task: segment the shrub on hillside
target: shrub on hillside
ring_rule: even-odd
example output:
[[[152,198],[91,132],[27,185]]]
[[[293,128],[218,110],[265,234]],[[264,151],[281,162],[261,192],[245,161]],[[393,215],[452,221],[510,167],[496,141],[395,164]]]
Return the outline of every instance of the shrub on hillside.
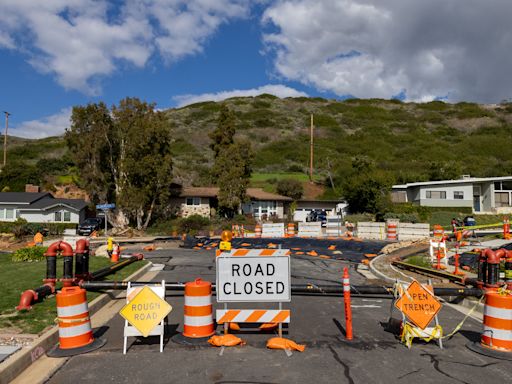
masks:
[[[301,198],[304,193],[304,189],[302,184],[300,181],[293,179],[280,179],[276,185],[276,189],[277,193],[291,198],[297,200]]]
[[[194,233],[209,226],[210,222],[209,218],[198,215],[192,215],[186,218],[182,218],[178,223],[178,230],[182,233]]]
[[[416,213],[406,213],[386,212],[383,217],[384,221],[391,219],[397,219],[401,222],[412,223],[417,223],[421,221],[418,214]]]
[[[44,260],[44,254],[48,248],[46,247],[35,246],[37,247],[31,247],[23,248],[16,250],[13,254],[11,258],[12,262],[35,262]]]

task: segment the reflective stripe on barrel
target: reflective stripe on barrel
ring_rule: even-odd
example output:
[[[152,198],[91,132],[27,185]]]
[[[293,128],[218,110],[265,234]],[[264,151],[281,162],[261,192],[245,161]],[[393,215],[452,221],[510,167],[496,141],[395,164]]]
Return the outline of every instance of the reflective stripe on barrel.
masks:
[[[395,223],[388,223],[387,226],[387,239],[390,240],[396,240],[397,238],[397,224]]]
[[[184,308],[184,329],[183,336],[193,338],[200,338],[210,336],[214,334],[213,312],[211,301],[211,283],[197,278],[194,282],[189,282],[185,284],[185,288],[184,299],[185,303]]]
[[[512,295],[506,295],[500,294],[494,291],[490,291],[486,293],[486,301],[484,309],[484,315],[483,324],[484,330],[481,339],[481,343],[486,347],[499,350],[504,350],[508,352],[512,352]]]
[[[79,287],[64,287],[56,296],[58,319],[60,348],[65,349],[78,348],[89,344],[94,341],[90,322],[86,295],[86,291]]]

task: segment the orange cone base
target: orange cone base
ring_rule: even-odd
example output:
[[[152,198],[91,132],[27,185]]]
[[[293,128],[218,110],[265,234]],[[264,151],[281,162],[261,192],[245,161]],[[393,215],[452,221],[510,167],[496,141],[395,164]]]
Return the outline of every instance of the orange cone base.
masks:
[[[91,352],[98,349],[102,347],[106,344],[106,339],[100,338],[96,338],[92,343],[76,348],[70,348],[64,349],[60,348],[60,344],[58,344],[53,348],[46,353],[48,357],[53,357],[57,358],[62,357],[67,357],[86,353]]]
[[[206,337],[201,337],[197,338],[187,337],[180,333],[177,334],[171,337],[172,341],[178,344],[188,346],[193,346],[208,345],[208,339],[209,341],[211,335]]]
[[[466,345],[466,347],[474,352],[487,356],[499,359],[512,361],[512,351],[501,350],[492,348],[483,344],[479,342],[471,342]]]

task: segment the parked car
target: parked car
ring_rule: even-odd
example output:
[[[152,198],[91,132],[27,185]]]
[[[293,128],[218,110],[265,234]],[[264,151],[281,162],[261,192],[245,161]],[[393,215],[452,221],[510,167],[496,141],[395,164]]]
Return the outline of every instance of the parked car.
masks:
[[[96,217],[92,218],[88,218],[84,220],[81,224],[79,224],[77,231],[78,235],[84,236],[88,236],[94,231],[101,230],[104,225],[104,219],[100,217]]]
[[[325,210],[317,209],[313,209],[315,210],[310,211],[307,216],[306,218],[306,222],[321,222],[322,227],[326,226],[327,219],[327,215]]]
[[[464,227],[465,226],[474,226],[476,225],[476,221],[473,216],[466,216],[463,220]]]

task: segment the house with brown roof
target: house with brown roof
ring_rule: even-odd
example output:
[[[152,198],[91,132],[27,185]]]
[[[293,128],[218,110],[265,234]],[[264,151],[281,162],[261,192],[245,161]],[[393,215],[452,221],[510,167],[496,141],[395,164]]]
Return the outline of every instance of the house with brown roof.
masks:
[[[174,196],[171,200],[171,204],[177,215],[183,217],[188,217],[192,215],[200,215],[206,217],[213,216],[218,206],[218,198],[219,188],[215,187],[182,187],[175,192]],[[250,201],[242,205],[241,209],[244,214],[249,214],[258,220],[283,219],[287,209],[287,204],[293,200],[289,197],[267,192],[260,188],[247,188],[247,195]]]

